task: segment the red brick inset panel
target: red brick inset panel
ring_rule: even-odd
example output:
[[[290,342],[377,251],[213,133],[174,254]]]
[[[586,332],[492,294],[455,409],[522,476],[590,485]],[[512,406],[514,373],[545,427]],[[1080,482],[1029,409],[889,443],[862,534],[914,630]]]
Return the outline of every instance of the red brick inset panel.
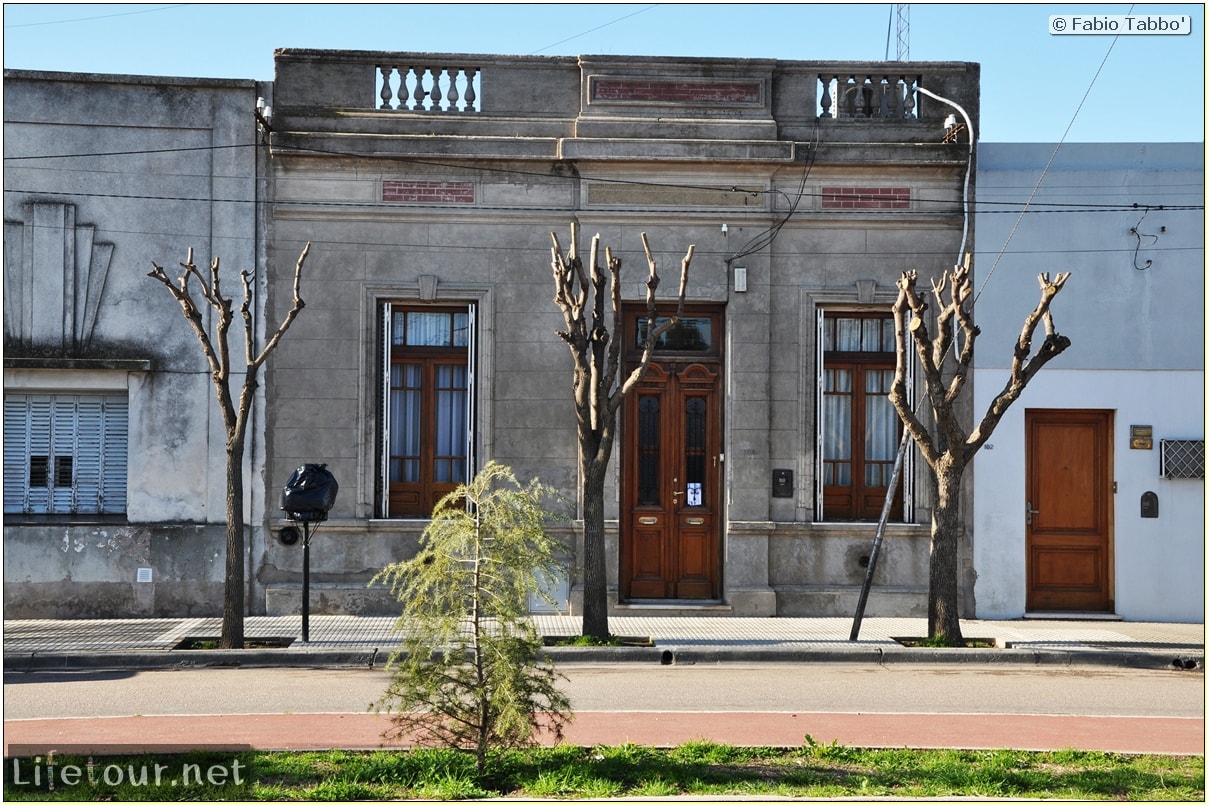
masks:
[[[910,209],[910,189],[906,187],[826,187],[822,189],[822,209],[882,210],[899,209]]]
[[[410,180],[384,180],[382,184],[382,202],[393,202],[440,204],[473,204],[475,200],[474,182],[461,182]]]
[[[752,104],[761,102],[760,82],[751,81],[662,81],[635,79],[598,79],[593,82],[593,100],[609,101],[714,104]]]

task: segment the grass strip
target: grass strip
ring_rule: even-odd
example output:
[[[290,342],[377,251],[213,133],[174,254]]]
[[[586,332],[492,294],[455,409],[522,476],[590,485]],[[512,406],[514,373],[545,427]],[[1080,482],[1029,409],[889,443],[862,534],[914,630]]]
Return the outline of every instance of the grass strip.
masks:
[[[578,799],[663,797],[681,795],[816,798],[865,797],[910,798],[986,798],[1163,801],[1205,801],[1204,756],[1133,755],[1071,750],[1057,752],[884,749],[867,749],[820,743],[808,737],[799,748],[748,748],[698,741],[667,749],[638,745],[586,747],[568,746],[492,752],[483,775],[477,774],[473,754],[452,750],[280,752],[201,752],[176,755],[5,759],[4,794],[5,801],[244,801],[456,800],[489,797]]]

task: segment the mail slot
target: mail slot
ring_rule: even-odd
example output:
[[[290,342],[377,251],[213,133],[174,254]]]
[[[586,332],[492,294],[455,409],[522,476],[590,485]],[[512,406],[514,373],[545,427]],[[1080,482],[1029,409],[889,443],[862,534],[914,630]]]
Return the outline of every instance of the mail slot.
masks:
[[[695,526],[699,526],[704,524],[705,519],[701,517],[689,517],[685,519],[686,525]]]
[[[772,497],[781,498],[792,498],[794,494],[793,487],[793,471],[790,469],[773,469],[772,474]]]
[[[1157,494],[1151,491],[1147,491],[1142,494],[1140,502],[1140,516],[1143,518],[1159,518],[1159,503]]]
[[[656,525],[658,522],[658,518],[654,516],[642,516],[644,517],[639,517],[638,522],[641,525]]]

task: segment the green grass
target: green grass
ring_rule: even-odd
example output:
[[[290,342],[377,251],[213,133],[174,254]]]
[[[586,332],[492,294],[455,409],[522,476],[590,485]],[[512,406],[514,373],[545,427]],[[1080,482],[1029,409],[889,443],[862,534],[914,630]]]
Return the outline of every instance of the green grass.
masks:
[[[451,750],[203,753],[94,758],[94,778],[104,770],[123,769],[121,785],[79,783],[48,789],[46,759],[15,767],[12,759],[5,760],[5,801],[182,800],[338,801],[407,799],[456,800],[490,797],[577,799],[689,795],[710,796],[929,798],[955,797],[1162,801],[1205,801],[1204,757],[1133,755],[1068,750],[1057,752],[865,749],[818,742],[808,736],[800,748],[746,748],[698,741],[665,750],[633,744],[588,748],[573,746],[492,752],[485,775],[476,775],[473,755]],[[164,767],[161,785],[130,785],[128,769]],[[179,774],[187,763],[202,772],[217,770],[220,784],[194,780],[183,786]],[[73,765],[85,766],[85,758],[61,757],[54,760],[56,774]],[[35,767],[40,767],[40,785],[34,785]],[[239,782],[232,780],[232,769],[240,770]]]

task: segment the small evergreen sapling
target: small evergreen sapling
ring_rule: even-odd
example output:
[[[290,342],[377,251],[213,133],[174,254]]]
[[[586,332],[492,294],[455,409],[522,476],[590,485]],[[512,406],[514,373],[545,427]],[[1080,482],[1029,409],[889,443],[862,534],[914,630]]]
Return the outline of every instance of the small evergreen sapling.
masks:
[[[532,744],[536,734],[545,729],[561,740],[563,725],[571,718],[569,700],[556,686],[560,676],[548,658],[538,657],[542,641],[528,616],[528,602],[533,593],[554,603],[542,583],[559,572],[564,545],[547,534],[544,526],[556,516],[541,505],[554,491],[535,480],[522,487],[508,467],[491,461],[469,484],[463,484],[438,502],[415,557],[385,567],[373,581],[387,583],[403,608],[395,628],[404,637],[390,660],[391,682],[374,710],[392,712],[393,727],[385,735],[425,745],[440,745],[473,750],[481,773],[490,747],[512,748]]]

